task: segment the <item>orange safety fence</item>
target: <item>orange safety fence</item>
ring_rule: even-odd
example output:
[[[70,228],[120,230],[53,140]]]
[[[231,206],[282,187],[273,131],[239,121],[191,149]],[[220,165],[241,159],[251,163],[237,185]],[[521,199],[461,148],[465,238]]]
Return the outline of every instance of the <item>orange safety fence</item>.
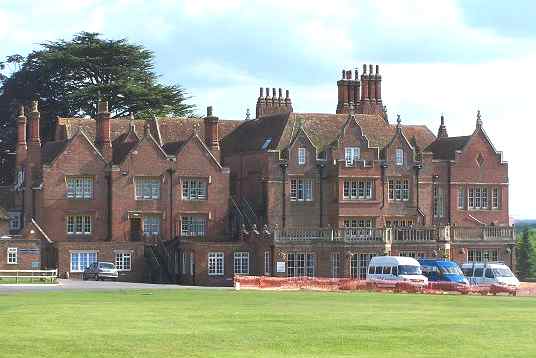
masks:
[[[450,293],[492,295],[501,294],[517,295],[519,293],[523,295],[536,295],[536,286],[527,288],[523,287],[519,289],[509,286],[495,284],[489,285],[469,285],[452,282],[429,282],[427,286],[420,283],[405,281],[372,281],[344,278],[292,277],[251,276],[235,275],[234,280],[235,288],[272,289],[304,289],[330,291],[352,291],[399,292],[437,294]]]

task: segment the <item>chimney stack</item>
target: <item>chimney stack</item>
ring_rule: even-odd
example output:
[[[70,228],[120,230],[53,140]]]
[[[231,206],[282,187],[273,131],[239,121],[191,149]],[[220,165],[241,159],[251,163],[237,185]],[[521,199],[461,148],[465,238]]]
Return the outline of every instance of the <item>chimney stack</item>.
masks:
[[[382,101],[381,94],[381,76],[379,73],[379,65],[376,65],[376,76],[375,74],[376,80],[376,100],[377,102],[381,102]]]
[[[20,107],[19,114],[17,120],[17,136],[16,159],[16,166],[17,170],[22,169],[27,158],[27,149],[28,151],[26,134],[27,128],[27,119],[24,112],[24,107],[22,104]]]
[[[256,118],[260,118],[264,115],[275,113],[289,113],[293,111],[291,98],[287,89],[285,92],[286,96],[283,97],[283,88],[272,88],[272,97],[270,97],[270,90],[267,86],[266,91],[266,97],[263,97],[264,94],[262,86],[259,92],[259,97],[257,101],[256,110]]]
[[[219,118],[213,115],[213,110],[212,106],[207,106],[207,115],[204,120],[205,130],[205,143],[212,153],[217,160],[220,161],[220,156],[219,133],[218,129],[219,123]]]
[[[439,128],[438,131],[437,137],[440,138],[447,138],[448,136],[447,130],[444,121],[444,117],[442,113],[441,118],[441,123]]]
[[[341,80],[337,81],[338,93],[338,100],[336,112],[338,114],[342,114],[349,113],[351,105],[352,103],[355,106],[359,99],[360,83],[358,77],[358,73],[355,69],[355,78],[352,78],[352,70],[342,70],[342,76]]]
[[[110,161],[112,157],[111,134],[111,115],[108,109],[108,101],[101,101],[100,98],[97,104],[96,127],[96,134],[95,143],[97,147],[101,152],[101,153],[107,161]]]
[[[31,111],[29,115],[30,123],[30,143],[40,147],[41,143],[40,138],[40,114],[38,110],[38,101],[32,101],[31,106]]]

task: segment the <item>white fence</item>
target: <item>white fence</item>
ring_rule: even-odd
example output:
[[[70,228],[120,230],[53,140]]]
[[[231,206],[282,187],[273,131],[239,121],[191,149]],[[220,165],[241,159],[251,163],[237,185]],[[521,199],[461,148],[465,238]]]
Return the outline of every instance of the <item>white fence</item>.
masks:
[[[54,283],[57,278],[57,270],[0,270],[0,284],[5,278],[10,284],[12,280],[15,284],[31,282],[30,283],[43,281],[47,283]]]

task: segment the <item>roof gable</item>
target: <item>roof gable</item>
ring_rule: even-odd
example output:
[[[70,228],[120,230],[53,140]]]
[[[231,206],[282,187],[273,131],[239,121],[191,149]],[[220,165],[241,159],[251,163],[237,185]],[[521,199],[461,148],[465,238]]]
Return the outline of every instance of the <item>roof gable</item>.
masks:
[[[85,143],[88,150],[95,154],[96,157],[106,163],[105,159],[100,151],[88,137],[83,129],[80,129],[72,138],[62,141],[51,142],[47,142],[42,148],[42,159],[43,163],[49,165],[53,165],[57,159],[61,157],[64,152],[70,147],[76,143]]]
[[[209,149],[197,134],[198,133],[194,133],[190,138],[180,145],[176,153],[177,163],[178,159],[185,155],[188,155],[188,148],[194,145],[200,150],[207,155],[209,161],[215,166],[219,169],[222,169],[222,167],[218,160],[214,156]]]

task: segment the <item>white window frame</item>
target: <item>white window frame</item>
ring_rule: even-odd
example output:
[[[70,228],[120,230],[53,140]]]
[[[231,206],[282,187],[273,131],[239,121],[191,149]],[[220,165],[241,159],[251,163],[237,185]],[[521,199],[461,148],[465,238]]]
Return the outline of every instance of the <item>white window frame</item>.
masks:
[[[20,230],[22,225],[21,221],[22,213],[19,211],[10,211],[9,213],[8,211],[9,221],[9,227],[10,231],[16,231]]]
[[[157,214],[145,214],[143,217],[142,223],[143,229],[143,236],[147,237],[154,236],[159,236],[161,232],[161,216]]]
[[[271,251],[265,251],[264,254],[264,275],[269,276],[271,275],[272,270],[272,266]]]
[[[299,148],[298,149],[298,157],[297,159],[298,165],[305,165],[306,163],[306,148],[302,147],[301,147]]]
[[[499,250],[496,248],[487,249],[481,248],[483,249],[477,248],[468,248],[467,251],[467,262],[479,262],[494,261],[498,261],[499,255]]]
[[[13,247],[8,247],[7,250],[7,264],[10,265],[14,265],[18,264],[18,249]]]
[[[249,252],[234,252],[233,258],[234,266],[234,273],[238,275],[249,275]]]
[[[313,201],[313,179],[311,179],[300,177],[296,177],[291,179],[290,198],[291,201]]]
[[[197,215],[186,215],[181,217],[181,236],[192,237],[202,237],[206,236],[208,220],[205,216]]]
[[[208,275],[211,276],[223,276],[224,274],[224,253],[222,252],[209,252],[208,255],[208,261],[207,265]]]
[[[409,179],[399,178],[392,178],[388,180],[388,201],[409,201],[410,192],[409,185]]]
[[[468,199],[468,209],[473,210],[490,210],[490,204],[493,205],[489,200],[492,195],[492,190],[485,186],[475,186],[469,186],[467,195]]]
[[[86,200],[93,199],[94,185],[94,178],[87,176],[66,176],[65,180],[67,188],[66,193],[66,197],[69,199],[82,199]]]
[[[332,252],[330,255],[330,259],[331,277],[334,278],[338,278],[340,275],[340,253],[338,252]]]
[[[289,252],[287,255],[287,276],[290,277],[302,277],[300,276],[314,277],[316,268],[316,256],[314,253],[298,252]]]
[[[132,270],[132,251],[115,251],[115,263],[117,271],[127,272]]]
[[[135,200],[156,200],[160,199],[161,181],[161,177],[147,176],[134,176],[135,196]]]
[[[93,263],[98,261],[98,252],[93,250],[82,250],[80,251],[71,251],[70,254],[70,263],[69,261],[70,272],[82,272],[86,269],[85,268],[92,264]],[[81,263],[80,256],[81,254],[87,255],[86,259],[87,263],[86,267],[81,267]],[[75,268],[73,270],[73,258],[74,254],[78,256],[77,264]],[[94,258],[93,256],[94,253]]]
[[[501,192],[499,187],[493,187],[491,190],[492,195],[491,206],[492,209],[498,209],[500,208]]]
[[[465,207],[465,187],[463,186],[459,186],[458,189],[458,197],[457,204],[459,209],[464,209]]]
[[[343,200],[372,200],[373,184],[373,180],[344,180],[343,187]]]
[[[208,185],[208,181],[203,179],[186,178],[182,180],[182,199],[187,200],[194,201],[207,200]]]
[[[66,219],[66,231],[68,235],[92,235],[92,219],[90,215],[67,215],[65,221]]]
[[[360,147],[345,147],[345,166],[347,167],[351,167],[355,165],[356,165],[356,161],[360,160]]]
[[[403,149],[398,148],[396,149],[395,150],[395,164],[398,166],[402,166],[404,163],[404,153]]]

